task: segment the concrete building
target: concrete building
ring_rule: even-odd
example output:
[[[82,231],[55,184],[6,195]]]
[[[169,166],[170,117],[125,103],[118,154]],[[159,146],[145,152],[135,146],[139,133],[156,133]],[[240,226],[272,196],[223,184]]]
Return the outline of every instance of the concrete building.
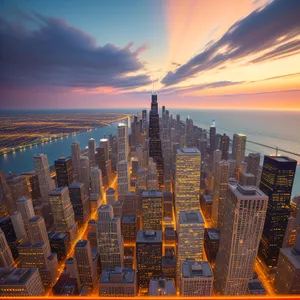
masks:
[[[216,151],[215,149],[213,153],[212,166],[212,173],[215,174],[216,167],[216,163],[220,162],[222,159],[222,153],[218,148]]]
[[[56,173],[57,186],[59,187],[63,187],[68,186],[73,182],[73,173],[72,162],[71,158],[62,157],[54,161]]]
[[[228,182],[229,176],[229,165],[228,161],[221,161],[216,163],[214,183],[213,197],[212,212],[212,223],[214,228],[222,229],[224,222],[224,218],[225,200],[227,193]]]
[[[100,281],[99,296],[114,297],[133,297],[137,295],[136,274],[135,270],[130,268],[125,268],[117,267],[113,270],[106,270],[102,272]]]
[[[155,279],[151,279],[149,285],[149,291],[148,295],[151,296],[175,296],[176,294],[176,290],[174,280],[165,278],[153,278]]]
[[[143,191],[142,194],[141,202],[142,208],[142,229],[145,230],[157,230],[162,231],[162,220],[163,216],[162,207],[162,192],[153,190],[149,191]]]
[[[114,189],[110,187],[110,188],[107,189],[106,194],[106,202],[107,204],[112,206],[116,201],[116,193]]]
[[[99,194],[101,197],[102,200],[103,196],[103,188],[102,175],[102,171],[97,167],[96,167],[91,170],[91,188],[90,192],[94,194]]]
[[[197,261],[194,259],[187,259],[181,263],[181,269],[180,292],[180,296],[211,296],[213,287],[213,274],[209,263],[204,261]]]
[[[16,209],[16,205],[11,192],[10,188],[7,183],[6,180],[5,176],[4,171],[0,171],[0,218],[1,218],[8,215],[9,214],[13,213]]]
[[[253,280],[249,280],[248,285],[248,290],[247,294],[250,295],[265,295],[267,294],[266,290],[263,285],[260,281],[259,279],[251,279]]]
[[[100,148],[103,148],[104,150],[104,157],[105,161],[108,161],[109,159],[109,140],[107,138],[103,138],[101,139],[100,140]]]
[[[75,180],[77,180],[79,179],[80,159],[81,154],[80,145],[78,142],[73,142],[71,145],[71,155],[73,171],[73,175]]]
[[[138,224],[137,223],[137,219],[136,215],[127,215],[122,217],[121,230],[123,236],[124,242],[125,243],[135,243],[137,232],[137,228]]]
[[[128,126],[124,123],[119,123],[117,129],[117,140],[118,158],[118,162],[125,161],[123,160],[127,161],[128,157],[129,145],[128,130]]]
[[[90,168],[92,168],[96,166],[96,161],[95,157],[96,147],[95,139],[91,138],[90,138],[88,142],[88,155]]]
[[[55,188],[55,185],[53,180],[51,179],[49,166],[48,159],[46,154],[39,154],[34,156],[34,162],[35,170],[38,176],[39,185],[41,194],[41,198],[43,203],[49,203],[49,200],[48,195],[51,190]]]
[[[137,214],[138,206],[138,195],[134,192],[128,192],[125,197],[124,199],[124,203],[123,208],[124,206],[123,213],[125,215],[135,215]]]
[[[260,157],[261,159],[260,153],[249,153],[247,163],[247,173],[253,174],[255,178],[255,182],[257,180],[260,164]]]
[[[268,202],[268,197],[261,191],[255,187],[251,186],[229,185],[228,190],[228,196],[226,203],[224,217],[224,224],[222,230],[219,249],[216,260],[216,264],[214,270],[215,281],[214,288],[217,294],[226,295],[246,295],[248,287],[248,281],[252,279],[255,261],[257,255],[259,243],[261,237],[265,219]]]
[[[183,148],[177,150],[176,159],[175,192],[175,198],[176,216],[178,222],[180,211],[193,210],[199,210],[200,208],[199,202],[200,196],[200,186],[201,164],[201,155],[199,150],[195,148]]]
[[[89,158],[85,156],[81,156],[79,162],[79,168],[78,181],[84,184],[85,193],[88,195],[89,194],[90,184],[90,169]]]
[[[240,168],[241,163],[245,160],[246,139],[246,135],[242,134],[234,134],[233,136],[232,153],[232,157],[236,162],[236,168]]]
[[[127,160],[123,160],[118,162],[118,177],[117,181],[118,191],[118,196],[119,200],[124,200],[125,197],[129,190],[129,182],[130,178],[129,173],[129,164]]]
[[[20,296],[18,297],[35,296],[44,296],[44,288],[38,270],[35,268],[0,268],[0,295],[4,297],[15,297]]]
[[[250,173],[247,173],[243,172],[241,173],[240,173],[239,177],[239,181],[240,185],[245,186],[250,186],[248,185],[252,186],[250,185],[256,186],[256,180],[254,175]]]
[[[23,219],[21,214],[19,211],[15,211],[10,217],[17,239],[20,239],[27,240],[27,233],[25,228]]]
[[[216,261],[216,257],[219,249],[220,235],[220,230],[217,230],[213,228],[207,228],[205,229],[204,238],[204,246],[207,259],[210,263],[214,263]]]
[[[123,238],[121,232],[121,221],[120,217],[114,216],[112,206],[108,205],[101,205],[98,210],[98,216],[96,234],[97,232],[97,244],[98,252],[100,256],[102,270],[110,270],[116,267],[124,267],[124,249]]]

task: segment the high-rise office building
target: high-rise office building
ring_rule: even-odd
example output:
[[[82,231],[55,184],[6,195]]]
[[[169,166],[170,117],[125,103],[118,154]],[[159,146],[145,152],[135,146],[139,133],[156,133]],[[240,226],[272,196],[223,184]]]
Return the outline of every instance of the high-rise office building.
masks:
[[[58,187],[62,187],[69,186],[73,181],[73,171],[71,158],[62,157],[54,161],[55,165],[55,166],[57,181],[57,185]]]
[[[120,200],[123,200],[127,193],[128,193],[129,187],[129,178],[130,180],[129,171],[129,164],[127,160],[123,160],[118,163],[118,179],[117,177],[118,183],[117,182],[118,188],[118,196]]]
[[[88,142],[88,155],[90,168],[92,168],[96,166],[96,162],[95,157],[96,146],[95,139],[91,138],[90,138]]]
[[[259,249],[259,257],[269,269],[276,267],[280,249],[282,245],[290,212],[290,202],[297,161],[284,156],[265,156],[264,159],[263,170],[260,185],[260,189],[269,197],[267,213],[262,237]]]
[[[164,164],[162,152],[162,148],[159,130],[159,120],[158,107],[157,96],[156,94],[152,94],[151,101],[151,110],[149,116],[149,140],[149,157],[152,157],[153,159],[157,164],[158,182],[160,190],[161,189],[163,188],[164,172]]]
[[[157,230],[162,231],[162,220],[163,216],[162,205],[162,192],[153,190],[149,190],[151,191],[143,191],[142,194],[141,202],[142,210],[142,229],[145,230]]]
[[[229,136],[228,136],[225,134],[223,134],[222,138],[221,136],[221,141],[220,148],[222,155],[222,160],[228,160],[229,154],[229,148],[230,140]]]
[[[79,182],[75,182],[69,185],[69,192],[70,200],[72,204],[74,212],[75,221],[77,222],[81,225],[85,223],[90,213],[90,205],[88,196],[85,192],[84,188],[84,184]]]
[[[80,240],[76,243],[75,248],[75,258],[76,258],[79,277],[80,285],[83,286],[88,286],[89,289],[92,290],[95,288],[97,279],[95,266],[93,262],[91,248],[89,241],[85,240]]]
[[[146,124],[148,123],[147,120],[147,110],[142,110],[142,118],[143,132],[147,132],[148,125]]]
[[[120,217],[113,215],[113,210],[112,206],[108,205],[101,205],[98,210],[98,216],[96,234],[97,232],[97,240],[98,252],[100,256],[101,266],[101,270],[110,270],[116,267],[124,267],[124,253],[123,238],[121,232],[121,221]]]
[[[70,242],[69,235],[68,233],[52,232],[47,236],[49,236],[49,240],[51,249],[51,251],[56,253],[57,254],[57,258],[59,262],[65,261],[65,259],[66,259],[70,249]]]
[[[136,242],[136,259],[138,275],[138,281],[139,291],[141,295],[146,295],[148,292],[149,283],[152,278],[159,278],[161,275],[162,267],[161,263],[162,259],[162,231],[153,231],[145,230],[147,231],[140,230],[137,235]]]
[[[137,214],[138,206],[138,197],[137,193],[133,192],[128,192],[125,197],[124,199],[123,212],[124,215],[135,215]]]
[[[29,220],[28,227],[28,232],[29,230],[28,237],[31,244],[38,244],[42,243],[45,244],[45,254],[47,258],[51,253],[50,245],[49,240],[48,234],[46,228],[45,222],[43,217],[38,216],[34,216]]]
[[[33,201],[33,205],[36,206],[37,206],[40,200],[41,195],[39,185],[38,176],[35,170],[30,171],[24,172],[23,171],[22,175],[26,180],[29,193],[29,199],[30,197]]]
[[[221,151],[218,148],[216,151],[215,149],[213,153],[212,166],[212,173],[214,173],[215,175],[216,163],[217,163],[221,161],[222,155]]]
[[[106,203],[109,205],[113,206],[113,205],[116,201],[116,193],[114,189],[110,187],[110,188],[107,189],[106,194]]]
[[[136,215],[127,215],[122,218],[121,228],[122,236],[123,234],[124,243],[135,243],[138,225],[137,223],[137,219]]]
[[[118,156],[118,162],[123,161],[127,161],[128,157],[129,146],[128,135],[128,128],[126,124],[124,123],[119,123],[117,129],[117,138]]]
[[[229,175],[229,162],[224,160],[217,163],[216,164],[216,169],[214,183],[213,199],[212,212],[212,219],[213,227],[219,229],[223,227],[224,218],[225,202],[227,191]]]
[[[4,233],[0,227],[0,268],[6,268],[10,267],[14,265],[14,260],[10,247],[9,247]]]
[[[84,183],[84,186],[85,192],[88,196],[89,192],[90,184],[90,169],[89,158],[85,156],[81,156],[79,162],[79,170],[78,181]]]
[[[200,196],[200,186],[201,164],[201,155],[199,150],[195,148],[183,148],[177,150],[176,161],[175,188],[175,204],[177,220],[178,220],[180,211],[193,210],[199,210],[200,208],[199,202]]]
[[[72,160],[73,174],[75,180],[78,180],[78,177],[80,165],[80,158],[81,154],[80,145],[78,142],[73,142],[71,145],[71,156]]]
[[[188,258],[193,258],[200,261],[204,259],[203,258],[204,228],[205,226],[203,218],[199,210],[193,210],[189,211],[181,211],[179,216],[178,237],[178,270],[180,273],[180,266],[183,261]]]
[[[232,157],[236,162],[236,168],[240,168],[241,164],[245,159],[246,140],[246,135],[242,134],[234,134],[233,136],[232,153]]]
[[[105,161],[108,161],[109,159],[109,140],[107,138],[103,138],[101,139],[100,140],[100,148],[103,148],[104,150],[104,157]]]
[[[224,219],[224,225],[222,229],[219,249],[216,260],[216,264],[214,270],[214,275],[215,279],[214,288],[217,294],[228,295],[243,295],[247,293],[248,285],[248,281],[253,278],[253,272],[259,244],[264,224],[268,201],[268,197],[261,191],[255,187],[251,186],[228,185],[228,196],[226,200]]]
[[[207,259],[210,263],[214,263],[216,261],[216,257],[219,249],[220,235],[220,230],[217,230],[213,228],[206,228],[204,234],[204,246]]]
[[[216,132],[215,119],[214,121],[213,119],[212,124],[210,127],[210,135],[209,133],[210,141],[210,154],[212,155],[214,151],[217,148],[215,148]]]
[[[180,289],[180,295],[184,297],[191,296],[189,297],[204,296],[211,296],[213,287],[213,276],[211,268],[209,263],[205,261],[198,261],[194,259],[187,259],[181,263],[181,268]]]
[[[103,191],[102,174],[102,170],[97,167],[96,167],[91,170],[91,193],[95,193],[100,195],[101,199],[103,198]]]
[[[62,188],[57,188],[49,192],[49,198],[51,206],[51,210],[53,215],[54,221],[55,230],[59,232],[66,232],[71,231],[75,224],[74,211],[70,200],[69,191],[68,187],[60,187]]]
[[[99,296],[106,297],[133,297],[137,295],[136,276],[136,270],[129,268],[125,268],[117,267],[112,270],[104,270],[101,275],[99,292]]]
[[[11,221],[15,232],[16,236],[17,239],[21,239],[26,240],[27,238],[27,233],[24,225],[24,221],[22,216],[20,212],[19,211],[15,211],[10,217],[11,217]]]
[[[55,185],[53,180],[51,179],[50,172],[47,155],[45,154],[39,154],[34,156],[34,164],[36,172],[38,176],[39,183],[41,195],[42,202],[47,204],[49,203],[49,199],[48,195],[50,191],[51,190],[55,188]]]
[[[25,197],[21,197],[16,201],[17,209],[20,212],[25,223],[35,215],[33,206],[32,201],[32,199]]]
[[[18,297],[35,296],[44,296],[44,289],[38,269],[34,268],[0,268],[0,275],[1,279],[0,284],[0,295],[4,297],[13,297],[20,296]]]

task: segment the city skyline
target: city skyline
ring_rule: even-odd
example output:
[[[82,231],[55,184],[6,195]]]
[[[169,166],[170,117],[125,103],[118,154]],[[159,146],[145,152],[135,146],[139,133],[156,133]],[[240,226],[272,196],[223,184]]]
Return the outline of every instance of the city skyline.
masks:
[[[300,3],[296,0],[278,0],[208,1],[164,1],[116,1],[71,1],[16,1],[1,2],[0,23],[0,39],[4,41],[0,59],[3,68],[0,77],[1,109],[88,108],[147,107],[148,96],[155,85],[155,90],[169,108],[265,109],[288,110],[300,110],[299,68],[296,63],[299,59]]]

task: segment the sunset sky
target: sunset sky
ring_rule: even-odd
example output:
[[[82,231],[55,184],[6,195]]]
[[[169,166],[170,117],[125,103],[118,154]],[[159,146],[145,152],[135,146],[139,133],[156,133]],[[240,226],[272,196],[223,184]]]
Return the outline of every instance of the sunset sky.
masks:
[[[300,0],[109,0],[30,0],[24,1],[2,0],[0,4],[0,109],[70,108],[148,107],[153,81],[160,103],[168,107],[246,109],[300,109]]]

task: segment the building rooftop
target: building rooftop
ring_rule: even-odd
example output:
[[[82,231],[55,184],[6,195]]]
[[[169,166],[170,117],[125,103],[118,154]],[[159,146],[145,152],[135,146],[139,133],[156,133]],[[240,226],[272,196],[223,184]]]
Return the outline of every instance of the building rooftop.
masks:
[[[205,261],[195,261],[195,259],[187,259],[181,263],[182,273],[182,277],[185,278],[198,278],[211,277],[213,276],[211,268],[209,262]]]
[[[266,291],[263,285],[260,281],[259,279],[252,279],[254,280],[249,280],[248,284],[248,288],[251,294],[251,292],[259,291],[266,292]]]
[[[136,215],[127,215],[122,218],[122,223],[136,223]]]
[[[22,285],[26,283],[30,278],[37,270],[36,268],[0,268],[0,286],[3,285]]]
[[[136,244],[137,243],[162,243],[162,233],[161,231],[149,230],[139,230],[137,234]]]
[[[63,241],[67,240],[69,236],[68,233],[56,232],[53,232],[49,233],[49,239],[51,239],[51,241]]]
[[[206,230],[210,240],[220,240],[220,231],[216,229],[212,228],[206,228]]]
[[[88,241],[86,240],[79,240],[76,244],[75,248],[83,248],[87,246],[88,245]]]
[[[179,148],[181,149],[177,149],[177,154],[180,155],[199,155],[201,154],[199,150],[196,148]]]
[[[81,188],[82,187],[83,189],[84,184],[80,182],[74,182],[69,185],[69,189],[76,188]]]
[[[278,162],[284,163],[289,162],[293,162],[297,163],[297,161],[293,159],[286,156],[278,156],[268,155],[270,156],[265,156],[267,157]]]
[[[30,198],[23,196],[19,198],[15,201],[20,203],[21,202],[25,202],[29,200],[30,200]]]
[[[162,192],[155,190],[147,190],[142,192],[142,197],[145,198],[162,198]]]
[[[34,223],[39,221],[43,219],[42,218],[41,216],[35,216],[31,218],[30,217],[29,222]]]
[[[300,270],[300,253],[298,250],[297,252],[295,248],[281,248],[280,250],[282,254],[284,254],[290,262],[294,267],[295,269]]]
[[[169,295],[169,296],[177,294],[176,293],[175,285],[174,281],[166,278],[154,278],[150,280],[149,287],[149,296],[158,296]]]
[[[71,264],[75,263],[76,260],[74,259],[76,258],[70,257],[65,261],[65,264]]]
[[[71,161],[71,158],[69,157],[60,157],[59,159],[55,160],[55,163],[65,163]]]
[[[162,259],[162,267],[176,267],[176,256],[163,256]]]
[[[199,223],[204,224],[204,220],[200,212],[201,211],[196,210],[193,210],[189,211],[180,211],[179,218],[179,223],[182,224],[192,224]]]
[[[229,184],[229,187],[238,198],[243,199],[255,198],[258,199],[264,199],[268,198],[261,190],[254,186],[241,186],[240,184],[234,185]]]
[[[107,195],[110,194],[114,194],[115,192],[115,190],[114,189],[110,187],[111,188],[107,189],[106,193]]]
[[[124,268],[116,267],[115,270],[104,270],[101,275],[100,282],[100,284],[108,284],[117,283],[130,284],[134,284],[135,280],[135,270],[130,268]]]
[[[60,196],[64,191],[68,189],[68,187],[59,187],[57,188],[56,188],[50,191],[49,194],[51,196],[58,196],[58,195]]]

